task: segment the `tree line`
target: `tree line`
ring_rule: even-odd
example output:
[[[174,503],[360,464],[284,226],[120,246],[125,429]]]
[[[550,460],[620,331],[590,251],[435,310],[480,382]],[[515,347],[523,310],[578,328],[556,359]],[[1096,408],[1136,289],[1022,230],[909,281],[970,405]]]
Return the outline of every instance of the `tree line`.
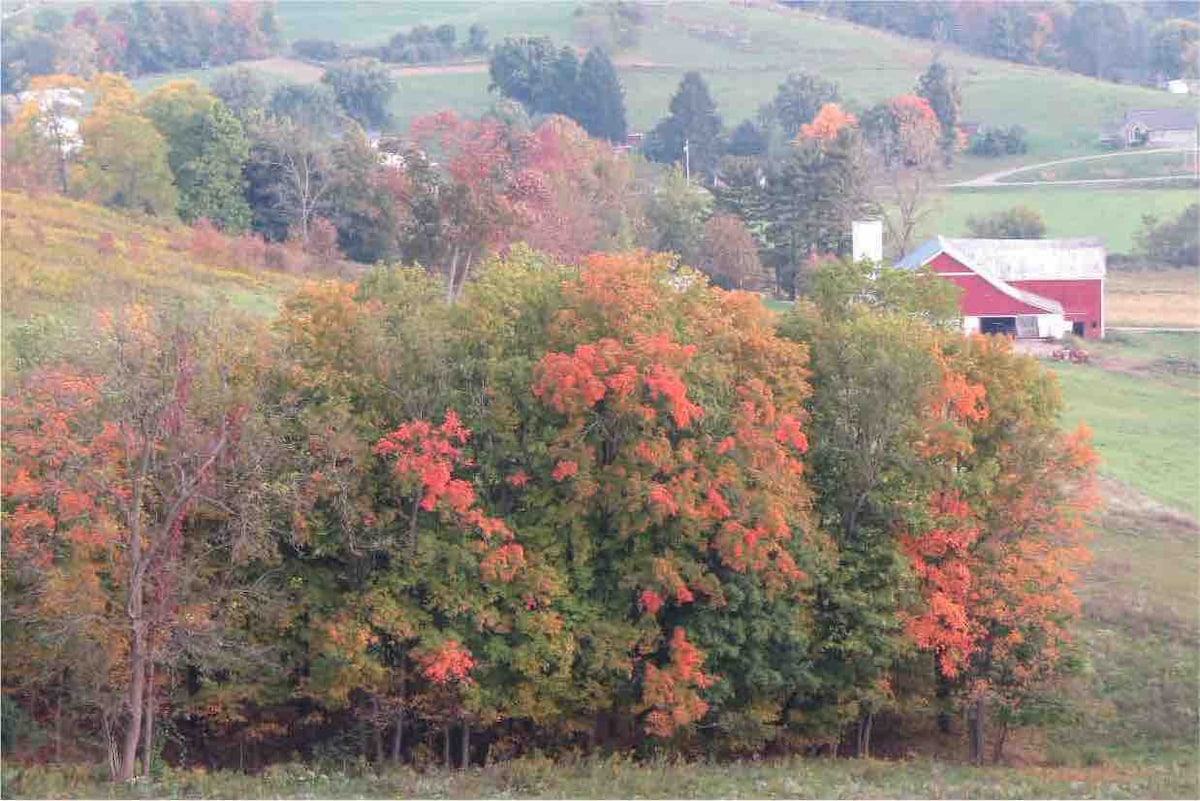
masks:
[[[810,7],[856,22],[918,38],[951,42],[971,52],[1015,62],[1061,68],[1103,79],[1154,85],[1161,80],[1200,77],[1200,18],[1194,3],[1165,0],[1141,3],[1085,2],[962,3],[939,0],[916,2],[846,2],[842,0],[797,0],[791,4]]]
[[[270,323],[222,306],[105,308],[64,362],[30,364],[4,393],[3,596],[7,743],[22,759],[106,759],[115,779],[151,771],[159,760],[250,768],[296,755],[455,765],[507,758],[531,751],[606,750],[728,756],[846,745],[866,755],[875,731],[903,732],[915,707],[937,711],[948,730],[962,709],[971,756],[1000,758],[1008,729],[1066,713],[1061,685],[1080,662],[1069,638],[1094,462],[1085,433],[1063,434],[1054,379],[999,339],[960,336],[953,294],[932,276],[832,261],[815,272],[810,299],[777,320],[752,294],[719,290],[671,257],[639,251],[587,255],[571,265],[520,245],[475,267],[475,278],[447,304],[445,279],[408,266],[376,266],[353,281],[309,282],[288,298]]]
[[[164,3],[143,1],[108,4],[103,13],[92,6],[74,7],[74,11],[50,5],[5,21],[0,62],[0,85],[5,94],[24,90],[32,77],[69,73],[87,81],[98,72],[118,72],[131,76],[228,64],[242,60],[263,58],[278,50],[280,33],[274,2],[198,3]]]

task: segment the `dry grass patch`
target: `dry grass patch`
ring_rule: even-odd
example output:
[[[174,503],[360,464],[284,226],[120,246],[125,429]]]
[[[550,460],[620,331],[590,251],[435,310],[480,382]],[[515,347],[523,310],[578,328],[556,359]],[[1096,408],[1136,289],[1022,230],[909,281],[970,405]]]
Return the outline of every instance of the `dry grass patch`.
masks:
[[[1106,285],[1106,316],[1108,325],[1123,326],[1200,327],[1200,271],[1184,269],[1134,272],[1110,272]]]

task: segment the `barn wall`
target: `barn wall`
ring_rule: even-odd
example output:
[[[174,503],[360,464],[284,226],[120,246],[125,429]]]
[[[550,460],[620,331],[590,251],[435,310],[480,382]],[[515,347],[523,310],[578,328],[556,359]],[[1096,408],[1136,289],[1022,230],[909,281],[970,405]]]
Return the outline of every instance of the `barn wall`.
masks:
[[[1103,334],[1103,320],[1102,281],[1098,279],[1085,280],[1053,281],[1011,281],[1011,285],[1060,302],[1064,308],[1064,316],[1069,323],[1080,322],[1085,323],[1085,337],[1090,338],[1100,338]]]
[[[941,253],[932,260],[929,266],[936,272],[943,275],[963,289],[963,293],[960,299],[960,307],[964,316],[969,317],[992,316],[1012,316],[1029,314],[1036,315],[1044,314],[1045,310],[1029,305],[1010,297],[997,289],[991,284],[945,253]],[[968,273],[961,276],[957,273]]]

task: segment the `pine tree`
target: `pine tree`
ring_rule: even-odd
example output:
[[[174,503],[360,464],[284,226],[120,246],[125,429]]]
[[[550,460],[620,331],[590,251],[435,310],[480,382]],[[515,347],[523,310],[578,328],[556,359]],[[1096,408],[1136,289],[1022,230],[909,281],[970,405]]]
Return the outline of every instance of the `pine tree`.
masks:
[[[957,144],[957,127],[961,102],[959,87],[947,67],[936,59],[919,78],[916,93],[929,101],[942,126],[942,148],[948,155]]]
[[[625,139],[627,127],[623,96],[623,89],[612,62],[601,48],[593,48],[587,53],[580,70],[574,104],[575,112],[573,116],[592,136],[601,137],[614,142],[621,142]]]
[[[698,72],[687,72],[670,103],[670,115],[659,122],[651,133],[645,154],[652,160],[666,163],[681,162],[685,159],[684,147],[686,143],[691,171],[714,173],[722,152],[722,121],[704,80]]]

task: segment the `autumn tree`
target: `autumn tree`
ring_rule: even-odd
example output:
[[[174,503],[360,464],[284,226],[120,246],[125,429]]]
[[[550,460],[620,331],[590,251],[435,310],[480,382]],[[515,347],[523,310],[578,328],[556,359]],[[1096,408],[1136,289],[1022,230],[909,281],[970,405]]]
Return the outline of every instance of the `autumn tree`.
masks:
[[[20,394],[6,398],[5,471],[17,478],[5,484],[7,576],[28,588],[17,614],[23,625],[67,624],[59,629],[58,654],[70,657],[87,640],[96,652],[61,676],[87,665],[100,672],[85,679],[98,685],[81,700],[99,713],[109,748],[114,777],[127,781],[137,773],[140,746],[143,770],[149,771],[165,669],[238,616],[217,603],[227,575],[215,553],[234,559],[262,558],[266,553],[257,546],[254,510],[241,504],[251,488],[231,484],[246,428],[256,359],[247,339],[235,344],[209,321],[203,341],[195,328],[176,327],[144,306],[132,306],[102,320],[104,369],[86,373],[67,367],[33,375]],[[62,691],[80,692],[80,676]]]
[[[940,153],[941,124],[928,100],[914,95],[903,95],[880,103],[868,110],[863,116],[863,132],[879,164],[884,184],[892,202],[885,212],[884,217],[893,250],[901,255],[909,252],[921,225],[931,212],[934,195],[941,181],[940,168],[944,162]]]
[[[97,96],[96,105],[81,127],[84,146],[80,159],[79,192],[104,204],[157,215],[174,214],[178,196],[169,166],[167,142],[152,123],[138,112],[135,93],[124,78],[103,73],[93,81],[91,89]]]
[[[1042,687],[1071,665],[1070,622],[1079,615],[1079,602],[1073,590],[1080,566],[1087,560],[1087,521],[1096,499],[1091,485],[1096,463],[1085,428],[1068,435],[1057,424],[1061,400],[1053,380],[1030,357],[1016,355],[1002,338],[975,337],[965,340],[950,339],[934,348],[941,375],[940,390],[931,404],[924,453],[937,470],[928,501],[926,521],[905,537],[905,548],[913,562],[928,607],[910,618],[908,626],[919,647],[933,652],[941,679],[956,693],[968,711],[970,756],[975,762],[984,759],[985,729],[991,707],[1002,724],[994,754],[1000,756],[1008,726],[1021,719],[1020,708]]]
[[[742,221],[734,215],[715,215],[706,222],[697,266],[710,276],[715,283],[727,288],[754,288],[761,278],[762,267],[758,254],[758,243]]]

